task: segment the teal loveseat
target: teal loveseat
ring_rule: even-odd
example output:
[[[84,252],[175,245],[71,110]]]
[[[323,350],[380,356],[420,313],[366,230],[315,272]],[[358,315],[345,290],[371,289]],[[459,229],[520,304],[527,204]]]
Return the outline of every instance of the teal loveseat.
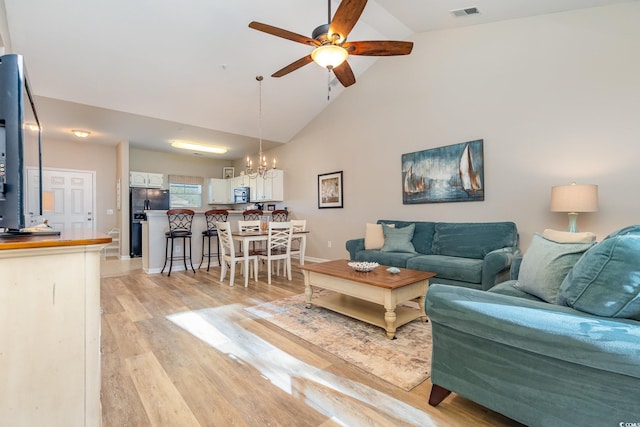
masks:
[[[430,282],[454,285],[487,291],[496,284],[507,279],[512,260],[521,253],[518,247],[518,234],[516,226],[513,222],[462,223],[382,220],[378,220],[377,224],[392,224],[396,230],[401,231],[407,227],[414,227],[408,248],[402,247],[401,250],[369,249],[365,249],[365,238],[347,240],[346,245],[351,260],[376,262],[382,265],[433,272],[438,275]]]
[[[615,233],[586,251],[561,279],[555,303],[547,302],[517,288],[519,260],[513,263],[512,279],[497,285],[488,292],[436,284],[429,287],[425,305],[432,327],[432,388],[429,403],[435,407],[452,391],[529,426],[615,426],[640,424],[640,225]],[[569,250],[555,260],[563,260]],[[522,263],[527,262],[529,248]]]

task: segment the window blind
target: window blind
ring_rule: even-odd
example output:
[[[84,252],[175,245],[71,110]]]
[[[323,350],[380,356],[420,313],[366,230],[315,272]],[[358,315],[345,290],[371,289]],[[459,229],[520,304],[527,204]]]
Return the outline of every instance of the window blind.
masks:
[[[202,177],[191,176],[177,175],[169,175],[168,178],[170,184],[185,184],[204,185],[204,178]]]

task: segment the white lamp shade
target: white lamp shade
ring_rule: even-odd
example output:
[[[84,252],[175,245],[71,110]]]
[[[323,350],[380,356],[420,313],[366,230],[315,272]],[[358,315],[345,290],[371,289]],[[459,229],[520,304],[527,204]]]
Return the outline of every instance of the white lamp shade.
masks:
[[[598,186],[589,184],[578,185],[574,183],[570,185],[558,186],[552,186],[550,210],[553,212],[571,212],[575,213],[582,212],[594,212],[598,211]]]
[[[42,194],[42,210],[45,211],[53,211],[54,209],[54,193],[51,191],[43,191]]]
[[[331,69],[336,67],[343,63],[348,58],[348,52],[342,47],[335,45],[327,44],[316,48],[312,51],[311,56],[316,63],[324,68],[328,68]]]

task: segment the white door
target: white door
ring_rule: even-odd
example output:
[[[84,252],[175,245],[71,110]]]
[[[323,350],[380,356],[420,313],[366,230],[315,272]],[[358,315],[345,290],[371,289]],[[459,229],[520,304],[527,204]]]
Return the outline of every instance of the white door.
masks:
[[[43,216],[52,227],[58,230],[76,228],[95,229],[94,202],[95,172],[87,171],[66,170],[43,168],[42,172],[43,176],[42,182],[43,200]],[[28,189],[37,188],[38,172],[37,168],[28,168]],[[35,212],[37,204],[33,203],[33,190],[27,197],[28,207],[28,212]],[[53,197],[51,206],[46,206],[44,192],[49,192]]]

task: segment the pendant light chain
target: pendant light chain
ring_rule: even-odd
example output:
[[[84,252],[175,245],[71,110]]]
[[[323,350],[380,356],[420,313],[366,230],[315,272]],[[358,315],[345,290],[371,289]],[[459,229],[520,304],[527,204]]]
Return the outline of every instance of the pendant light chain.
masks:
[[[257,76],[256,79],[259,83],[259,114],[258,121],[259,121],[258,125],[259,133],[259,156],[262,156],[262,86],[263,76]],[[262,159],[259,159],[260,164],[262,161]]]
[[[254,168],[253,160],[251,160],[250,156],[247,156],[246,162],[245,173],[249,178],[254,179],[259,176],[264,178],[268,178],[270,169],[267,166],[266,156],[263,151],[262,142],[262,86],[263,76],[257,75],[256,79],[259,83],[259,98],[258,125],[259,149],[258,158]],[[273,165],[271,169],[276,169],[276,160],[274,157],[273,161]]]

